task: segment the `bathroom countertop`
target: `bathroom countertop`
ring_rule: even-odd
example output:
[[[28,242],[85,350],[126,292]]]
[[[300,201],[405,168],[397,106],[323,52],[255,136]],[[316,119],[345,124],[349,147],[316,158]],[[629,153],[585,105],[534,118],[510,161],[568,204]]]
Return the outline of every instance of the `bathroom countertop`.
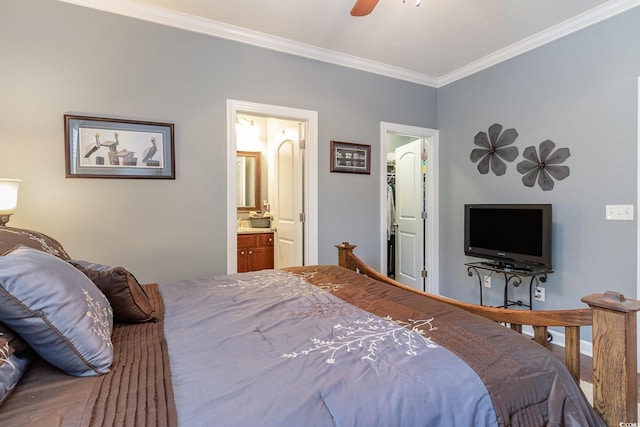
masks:
[[[241,227],[237,228],[237,234],[251,234],[266,233],[270,233],[274,232],[274,228],[258,228],[244,227]]]

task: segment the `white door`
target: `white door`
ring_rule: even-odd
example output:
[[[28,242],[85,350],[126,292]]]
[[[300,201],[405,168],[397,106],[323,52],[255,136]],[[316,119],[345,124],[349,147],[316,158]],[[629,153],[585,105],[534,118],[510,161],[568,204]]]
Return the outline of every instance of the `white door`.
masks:
[[[276,144],[274,148],[274,188],[270,194],[275,227],[276,227],[274,247],[275,263],[275,268],[281,268],[291,266],[298,266],[303,264],[302,244],[303,240],[300,216],[302,212],[302,191],[303,177],[300,156],[299,142],[289,138]]]
[[[424,291],[424,278],[422,274],[424,267],[425,252],[424,247],[424,238],[425,222],[422,215],[424,208],[424,174],[422,168],[422,139],[418,139],[395,149],[396,169],[396,259],[395,278],[400,282],[419,290]]]

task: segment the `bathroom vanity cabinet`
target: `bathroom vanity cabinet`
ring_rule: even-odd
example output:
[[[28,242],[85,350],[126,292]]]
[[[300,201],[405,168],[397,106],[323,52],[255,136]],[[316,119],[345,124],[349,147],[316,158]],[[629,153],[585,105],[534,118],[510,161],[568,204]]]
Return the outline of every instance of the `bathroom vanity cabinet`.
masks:
[[[237,272],[243,272],[254,271],[274,268],[274,236],[273,232],[267,232],[263,233],[259,233],[237,234]]]

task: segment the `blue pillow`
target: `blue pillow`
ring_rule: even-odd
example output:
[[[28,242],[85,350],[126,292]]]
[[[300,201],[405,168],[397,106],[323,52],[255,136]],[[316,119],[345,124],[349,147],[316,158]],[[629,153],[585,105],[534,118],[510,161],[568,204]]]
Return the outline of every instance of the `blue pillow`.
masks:
[[[5,325],[0,322],[0,402],[1,404],[15,387],[32,361],[33,354],[31,350],[25,342],[21,338]]]
[[[106,298],[85,275],[63,260],[42,251],[20,245],[0,257],[0,320],[21,336],[42,358],[67,373],[76,376],[94,376],[108,373],[113,360],[113,349],[111,339],[113,324],[112,310]]]

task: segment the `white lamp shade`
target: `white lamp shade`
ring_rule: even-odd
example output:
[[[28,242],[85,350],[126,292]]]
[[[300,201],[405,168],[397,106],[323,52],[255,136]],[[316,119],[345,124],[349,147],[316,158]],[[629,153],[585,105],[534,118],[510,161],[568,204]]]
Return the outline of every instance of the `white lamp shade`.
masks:
[[[13,179],[0,179],[0,214],[14,214],[17,204],[18,190],[21,180]]]

